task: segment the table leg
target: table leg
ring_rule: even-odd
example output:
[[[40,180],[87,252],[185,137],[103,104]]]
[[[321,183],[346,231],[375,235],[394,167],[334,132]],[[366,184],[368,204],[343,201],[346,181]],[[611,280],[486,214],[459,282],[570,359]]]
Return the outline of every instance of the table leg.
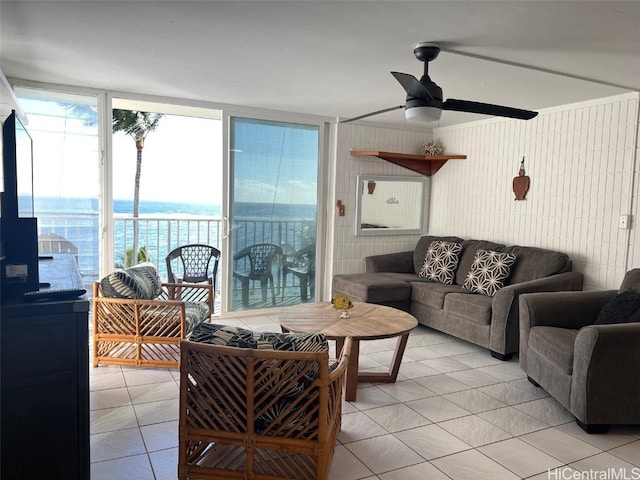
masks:
[[[358,370],[359,358],[359,340],[353,339],[352,340],[351,350],[345,378],[344,393],[344,397],[346,401],[356,401],[357,385],[359,378]]]
[[[358,374],[358,382],[383,383],[395,383],[397,378],[402,359],[409,335],[409,333],[399,336],[393,358],[388,373],[374,373],[366,372]]]

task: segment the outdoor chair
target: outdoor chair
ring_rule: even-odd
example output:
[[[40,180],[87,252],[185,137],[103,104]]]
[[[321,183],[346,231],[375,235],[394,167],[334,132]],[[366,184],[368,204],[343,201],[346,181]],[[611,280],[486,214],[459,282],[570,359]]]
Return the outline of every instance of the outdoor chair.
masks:
[[[346,339],[339,362],[330,363],[326,338],[321,334],[259,333],[233,326],[202,324],[190,339],[181,343],[178,474],[179,480],[194,479],[293,479],[297,480],[328,479],[336,441],[341,425],[343,383],[351,347],[351,338]]]
[[[610,424],[640,424],[640,322],[640,269],[627,271],[619,290],[592,290],[586,291],[533,293],[520,295],[520,365],[531,383],[544,389],[574,415],[579,426],[589,433],[605,432]]]
[[[123,365],[168,368],[178,368],[180,356],[180,341],[188,337],[196,326],[210,319],[210,307],[213,303],[213,288],[211,284],[162,283],[154,266],[148,262],[129,268],[116,270],[93,285],[93,311],[94,321],[93,344],[93,366],[106,365]]]
[[[247,307],[249,303],[249,281],[259,281],[261,285],[262,301],[267,302],[267,290],[269,282],[271,283],[272,305],[276,305],[276,299],[274,283],[273,268],[274,260],[280,261],[282,257],[282,250],[280,246],[268,243],[261,243],[246,247],[235,254],[234,259],[235,265],[243,265],[233,271],[233,276],[241,281],[242,306]],[[246,266],[248,258],[248,269]]]
[[[66,238],[53,232],[40,233],[38,237],[38,251],[40,254],[57,253],[71,253],[77,257],[78,253],[78,247]]]
[[[203,244],[191,244],[178,247],[172,250],[166,257],[166,264],[169,283],[196,283],[207,282],[212,285],[214,294],[216,291],[216,279],[221,251],[215,247]],[[213,308],[213,304],[209,307]]]
[[[311,244],[296,251],[290,255],[286,255],[283,261],[283,281],[282,298],[284,299],[287,275],[290,273],[298,278],[300,287],[300,297],[302,302],[307,302],[309,297],[308,291],[312,299],[314,297],[315,277],[315,254],[316,248],[315,244]]]

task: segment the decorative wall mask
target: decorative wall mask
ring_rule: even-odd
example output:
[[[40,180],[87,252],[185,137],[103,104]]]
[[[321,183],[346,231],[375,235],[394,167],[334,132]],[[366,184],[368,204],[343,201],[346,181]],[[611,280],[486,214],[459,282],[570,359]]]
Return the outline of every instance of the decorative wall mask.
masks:
[[[524,200],[530,186],[530,177],[525,175],[525,171],[524,164],[525,157],[524,156],[521,162],[519,171],[519,175],[513,179],[513,189],[515,196],[516,201],[520,200]]]

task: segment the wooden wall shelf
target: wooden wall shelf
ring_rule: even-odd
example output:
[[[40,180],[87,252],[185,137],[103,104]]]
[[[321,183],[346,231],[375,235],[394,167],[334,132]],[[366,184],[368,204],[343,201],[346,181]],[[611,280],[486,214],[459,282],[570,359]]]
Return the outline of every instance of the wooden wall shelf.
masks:
[[[430,177],[434,174],[450,159],[467,159],[466,155],[438,155],[434,156],[430,155],[411,154],[375,151],[351,151],[351,156],[374,156]]]

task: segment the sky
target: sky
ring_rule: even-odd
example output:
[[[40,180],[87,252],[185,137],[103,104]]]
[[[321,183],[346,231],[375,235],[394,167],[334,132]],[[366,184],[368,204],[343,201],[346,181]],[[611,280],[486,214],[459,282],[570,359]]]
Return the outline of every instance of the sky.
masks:
[[[142,164],[140,188],[142,199],[158,201],[176,201],[186,203],[199,203],[221,205],[222,201],[222,134],[221,121],[217,120],[166,115],[161,120],[157,130],[147,136],[142,154]],[[119,131],[113,137],[113,145],[114,199],[133,199],[137,150],[133,138]]]
[[[231,169],[234,175],[235,202],[316,204],[317,197],[318,129],[306,126],[239,119],[231,129]],[[223,192],[222,121],[215,119],[165,115],[156,130],[147,136],[142,154],[142,167],[140,187],[141,200],[162,201],[221,205]],[[99,195],[100,152],[96,126],[87,127],[65,105],[74,104],[87,105],[95,110],[95,97],[65,94],[61,98],[43,101],[36,97],[19,99],[29,118],[28,128],[34,140],[34,191],[36,196],[80,197],[95,198]],[[135,140],[120,131],[112,139],[113,185],[113,199],[133,199],[136,157]]]

